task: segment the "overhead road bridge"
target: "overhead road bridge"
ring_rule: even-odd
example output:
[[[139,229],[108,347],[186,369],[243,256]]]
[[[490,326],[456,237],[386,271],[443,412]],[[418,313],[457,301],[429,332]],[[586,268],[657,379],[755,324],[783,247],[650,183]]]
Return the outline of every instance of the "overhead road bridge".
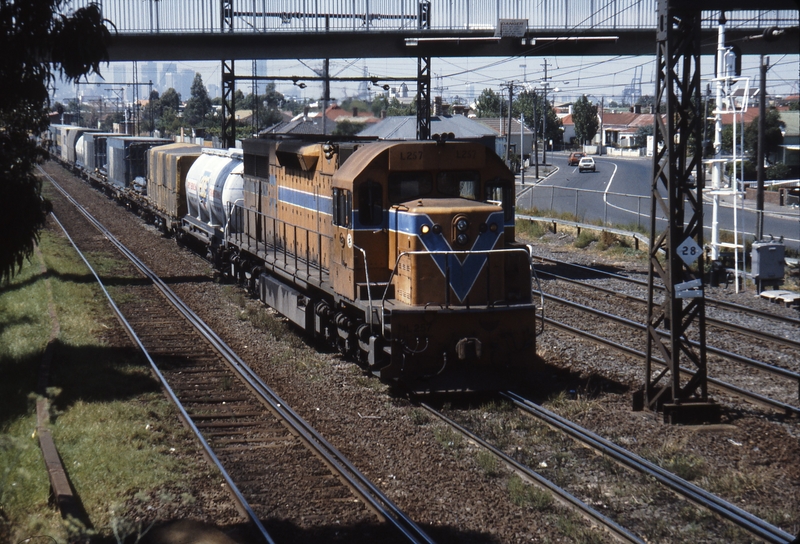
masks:
[[[111,61],[175,60],[367,58],[434,57],[613,55],[655,54],[657,23],[657,0],[286,0],[279,2],[264,0],[102,0],[103,16],[117,27],[109,51]],[[719,0],[686,2],[701,9],[701,36],[705,54],[715,53],[719,10],[741,9],[728,12],[727,36],[730,43],[736,43],[744,54],[798,54],[798,4],[796,0],[770,0],[768,5],[754,2],[748,4],[765,8],[759,11]],[[91,0],[75,0],[67,4],[73,9],[81,7]],[[506,21],[511,31],[499,31],[500,21]]]

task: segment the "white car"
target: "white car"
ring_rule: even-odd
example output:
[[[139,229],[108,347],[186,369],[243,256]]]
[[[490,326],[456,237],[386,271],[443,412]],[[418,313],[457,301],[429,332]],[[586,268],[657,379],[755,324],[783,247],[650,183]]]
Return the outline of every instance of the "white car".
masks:
[[[591,157],[584,157],[579,160],[578,166],[579,172],[589,171],[596,172],[596,167],[594,159]]]

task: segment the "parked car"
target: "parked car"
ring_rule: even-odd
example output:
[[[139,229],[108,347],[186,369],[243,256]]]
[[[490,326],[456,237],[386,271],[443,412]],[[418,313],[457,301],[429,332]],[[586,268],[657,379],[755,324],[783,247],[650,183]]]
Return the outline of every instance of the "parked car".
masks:
[[[594,159],[590,157],[584,157],[580,159],[578,164],[579,172],[589,171],[596,172],[596,167]]]
[[[581,152],[574,152],[572,153],[571,153],[568,159],[568,165],[570,166],[574,166],[578,165],[581,158],[585,157],[585,153]]]

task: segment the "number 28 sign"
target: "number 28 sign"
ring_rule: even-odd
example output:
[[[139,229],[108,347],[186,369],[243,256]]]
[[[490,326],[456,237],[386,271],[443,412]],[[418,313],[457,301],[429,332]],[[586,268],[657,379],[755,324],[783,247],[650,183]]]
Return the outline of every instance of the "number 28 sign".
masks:
[[[677,247],[678,254],[687,266],[691,265],[698,259],[703,249],[697,244],[693,238],[688,237]]]

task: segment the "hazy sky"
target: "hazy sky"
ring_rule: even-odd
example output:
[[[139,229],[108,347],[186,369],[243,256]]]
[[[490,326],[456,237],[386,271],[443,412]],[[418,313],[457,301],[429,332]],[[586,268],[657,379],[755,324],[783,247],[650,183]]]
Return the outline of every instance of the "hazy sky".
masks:
[[[641,94],[655,95],[655,56],[638,55],[634,56],[600,57],[594,56],[572,57],[540,56],[497,58],[480,57],[464,58],[433,58],[431,62],[431,95],[443,95],[446,101],[459,97],[464,100],[472,100],[488,87],[501,93],[502,85],[510,81],[517,83],[527,82],[531,88],[542,88],[545,62],[550,93],[559,102],[568,102],[586,94],[593,102],[605,97],[606,103],[620,99],[628,88],[641,86]],[[360,77],[366,75],[377,77],[405,78],[411,97],[416,93],[417,58],[393,59],[332,59],[329,64],[331,77]],[[775,96],[798,94],[800,77],[800,54],[787,55],[771,55],[767,83],[768,94]],[[322,60],[271,60],[258,62],[261,71],[266,64],[266,73],[257,74],[277,77],[317,77],[316,71],[322,71]],[[221,87],[221,64],[217,62],[178,62],[169,62],[176,70],[192,72],[181,95],[184,100],[189,98],[188,91],[194,71],[200,73],[206,86],[212,89]],[[277,89],[285,95],[316,100],[322,96],[322,84],[318,81],[306,81],[306,88],[302,89],[286,81],[276,81]],[[132,62],[103,65],[102,72],[106,82],[120,82],[119,66],[125,69],[124,81],[133,81]],[[750,87],[758,87],[759,56],[749,55],[742,58],[742,77],[750,77]],[[359,83],[335,81],[331,81],[331,96],[340,100],[358,94]],[[703,86],[713,75],[713,56],[702,56],[701,63]],[[236,75],[251,75],[252,60],[235,61]],[[75,89],[62,83],[59,87],[58,97],[75,96]],[[138,81],[145,82],[154,76],[145,73],[146,63],[140,62]],[[239,81],[236,86],[246,94],[251,93],[251,82]],[[101,94],[102,85],[91,88],[83,87],[82,94]],[[393,87],[400,87],[400,81],[381,81]],[[125,92],[125,101],[130,101],[133,95],[129,87]],[[147,91],[140,87],[139,97],[145,98]],[[384,91],[380,88],[370,86],[372,93]],[[159,70],[166,63],[157,62]],[[264,82],[259,87],[263,93]],[[171,82],[170,77],[161,80]]]
[[[557,88],[556,98],[566,100],[586,94],[609,99],[622,96],[626,87],[640,81],[643,95],[653,95],[655,88],[654,78],[656,69],[654,56],[632,56],[604,57],[586,56],[582,57],[434,58],[431,63],[432,94],[443,94],[444,98],[477,96],[483,89],[490,88],[499,92],[503,83],[513,80],[519,84],[525,80],[532,87],[541,87],[544,75],[544,63],[548,64],[547,72],[550,89]],[[409,92],[413,94],[416,88],[416,59],[335,59],[330,61],[330,72],[332,77],[354,77],[364,75],[365,69],[370,76],[385,77],[408,77]],[[770,59],[770,68],[767,81],[768,94],[775,95],[797,94],[800,75],[800,55],[772,55]],[[322,61],[267,61],[267,76],[315,76],[314,71],[322,69]],[[177,68],[200,72],[206,85],[220,85],[220,62],[177,62]],[[321,83],[309,81],[305,90],[280,80],[277,85],[281,93],[316,99],[321,95]],[[742,63],[742,76],[751,78],[750,86],[757,86],[759,56],[744,56]],[[334,97],[341,99],[357,93],[358,83],[331,81],[331,92]],[[713,57],[705,56],[701,58],[702,76],[704,80],[713,76]],[[240,61],[236,63],[237,74],[251,74],[251,61]],[[238,82],[245,94],[250,91],[250,82]],[[399,86],[399,82],[387,81],[392,86]],[[383,92],[379,88],[373,87],[374,91]]]

